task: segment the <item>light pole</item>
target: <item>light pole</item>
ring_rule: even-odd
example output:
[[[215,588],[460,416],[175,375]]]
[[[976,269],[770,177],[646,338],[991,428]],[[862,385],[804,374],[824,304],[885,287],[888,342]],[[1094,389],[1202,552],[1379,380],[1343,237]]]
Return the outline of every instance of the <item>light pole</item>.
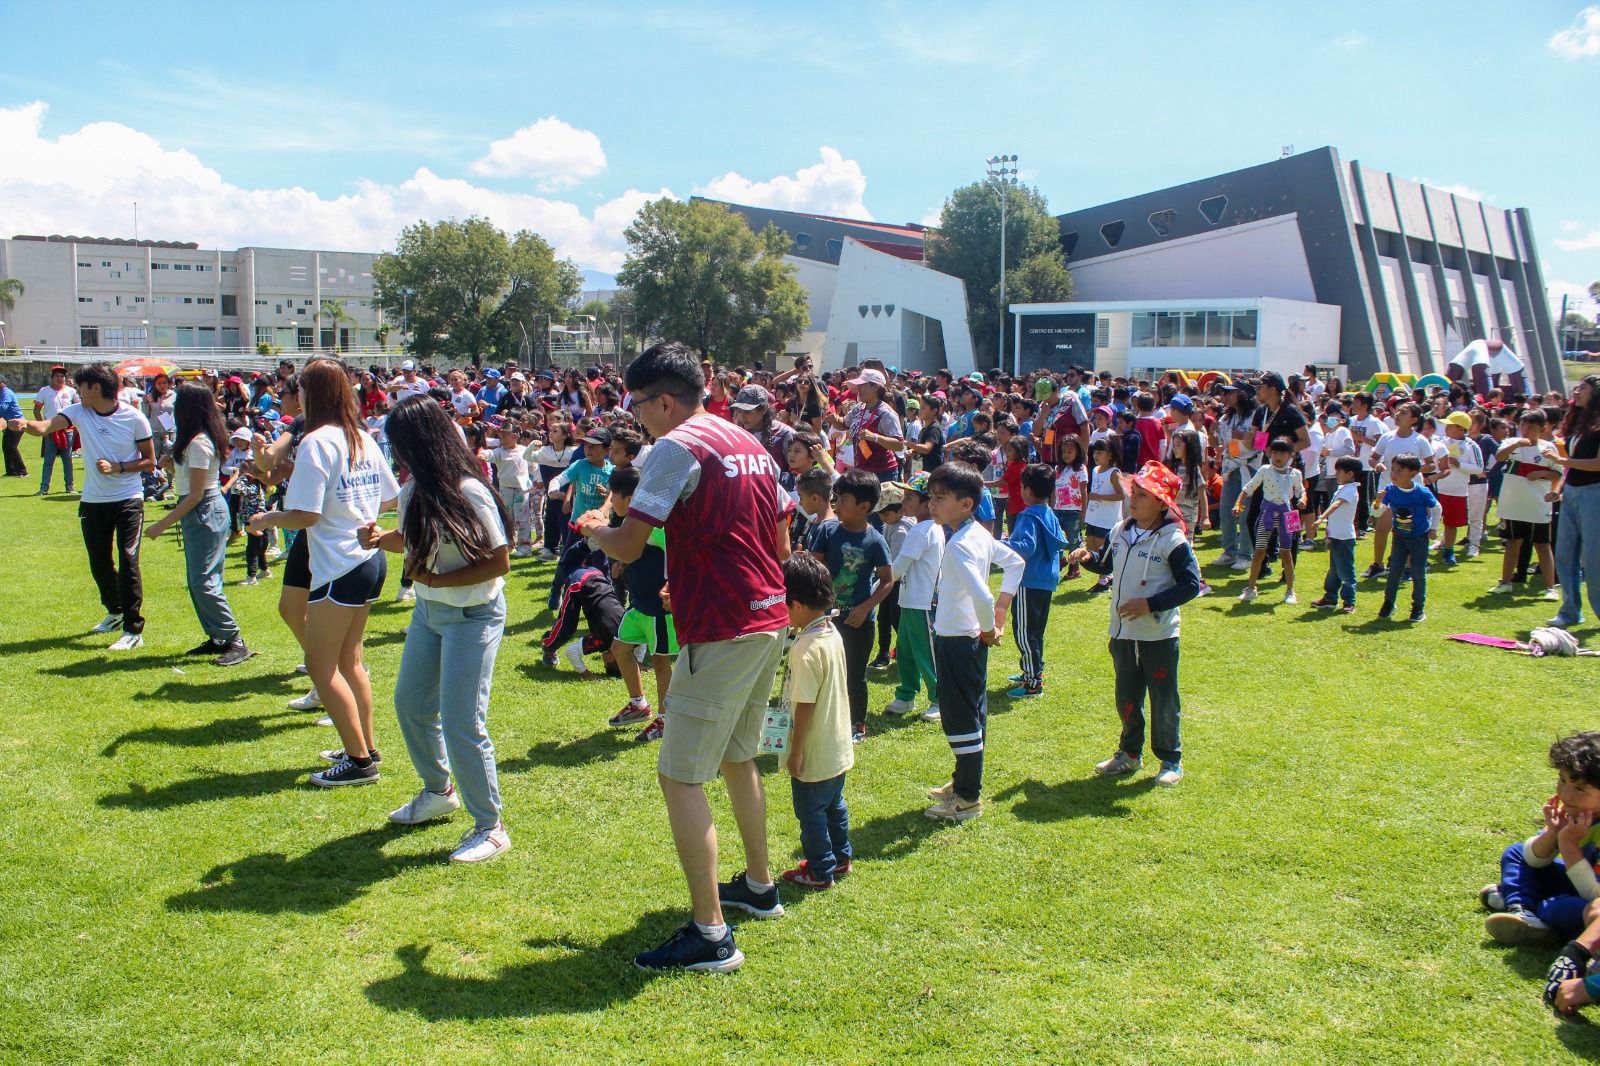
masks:
[[[1000,198],[1000,239],[997,368],[1003,363],[1005,332],[1005,282],[1006,214],[1010,188],[1018,184],[1017,155],[998,154],[987,159],[986,183],[996,190]],[[1013,376],[1018,373],[1017,360],[1020,354],[1013,352]]]
[[[299,349],[297,320],[290,320],[290,324],[293,341],[293,349],[298,355]]]
[[[0,321],[0,348],[5,348],[5,336],[4,328],[6,324],[4,321]]]
[[[151,357],[152,351],[152,342],[150,336],[149,321],[141,319],[141,323],[146,340],[147,358]]]

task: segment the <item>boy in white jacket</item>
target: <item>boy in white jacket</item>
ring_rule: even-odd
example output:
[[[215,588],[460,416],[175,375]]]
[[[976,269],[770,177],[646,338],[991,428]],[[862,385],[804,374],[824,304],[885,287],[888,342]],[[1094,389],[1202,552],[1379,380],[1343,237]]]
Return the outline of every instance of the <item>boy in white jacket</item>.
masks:
[[[1140,770],[1145,737],[1145,701],[1150,700],[1151,749],[1162,762],[1156,783],[1170,787],[1182,779],[1178,677],[1180,620],[1179,606],[1198,596],[1202,577],[1176,503],[1182,481],[1161,463],[1150,462],[1131,481],[1130,516],[1113,527],[1104,547],[1097,553],[1079,548],[1070,558],[1093,572],[1112,575],[1110,649],[1115,675],[1115,699],[1123,727],[1117,753],[1095,766],[1098,773],[1110,776],[1130,774]]]

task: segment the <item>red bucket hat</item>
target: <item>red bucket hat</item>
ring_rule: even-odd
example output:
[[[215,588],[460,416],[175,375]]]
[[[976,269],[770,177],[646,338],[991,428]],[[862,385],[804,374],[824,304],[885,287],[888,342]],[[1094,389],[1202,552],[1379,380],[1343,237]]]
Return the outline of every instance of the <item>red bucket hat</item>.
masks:
[[[1159,499],[1173,519],[1187,532],[1187,527],[1177,504],[1177,497],[1182,489],[1182,481],[1177,475],[1162,463],[1151,460],[1132,477],[1133,484]]]

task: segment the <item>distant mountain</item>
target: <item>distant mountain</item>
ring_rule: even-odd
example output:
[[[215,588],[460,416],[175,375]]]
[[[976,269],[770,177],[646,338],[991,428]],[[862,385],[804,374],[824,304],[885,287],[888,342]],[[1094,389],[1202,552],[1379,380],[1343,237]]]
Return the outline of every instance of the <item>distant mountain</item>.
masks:
[[[604,290],[612,290],[618,287],[615,275],[591,269],[582,269],[580,272],[582,280],[582,287],[583,291]]]

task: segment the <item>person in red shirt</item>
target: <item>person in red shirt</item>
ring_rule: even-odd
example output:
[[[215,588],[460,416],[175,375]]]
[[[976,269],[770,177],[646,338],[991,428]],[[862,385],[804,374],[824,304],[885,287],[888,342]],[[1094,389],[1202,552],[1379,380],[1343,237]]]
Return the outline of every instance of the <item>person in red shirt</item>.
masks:
[[[1165,441],[1165,430],[1161,420],[1154,415],[1155,407],[1155,397],[1148,393],[1141,392],[1137,397],[1135,403],[1138,414],[1134,425],[1140,436],[1138,468],[1142,469],[1146,463],[1162,461]]]
[[[789,554],[788,519],[794,503],[778,483],[776,464],[755,436],[705,410],[701,368],[691,348],[675,342],[654,345],[628,366],[626,377],[633,413],[657,441],[644,463],[626,517],[614,528],[605,512],[593,511],[579,517],[574,525],[612,558],[627,564],[639,558],[653,529],[666,530],[667,586],[681,651],[665,700],[666,723],[658,761],[658,777],[692,904],[692,918],[661,946],[634,958],[645,969],[727,972],[744,961],[723,918],[727,906],[761,917],[776,917],[784,913],[769,866],[764,789],[754,760],[789,618],[781,563]],[[721,773],[726,784],[744,846],[747,869],[721,885],[717,880],[717,836],[703,786]]]

